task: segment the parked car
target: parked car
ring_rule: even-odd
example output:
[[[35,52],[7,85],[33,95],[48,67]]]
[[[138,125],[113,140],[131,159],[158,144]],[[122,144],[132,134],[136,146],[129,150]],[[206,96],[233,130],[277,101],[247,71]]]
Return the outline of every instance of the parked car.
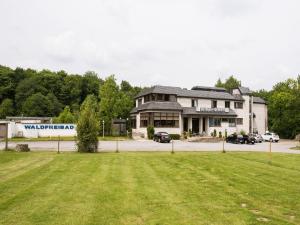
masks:
[[[276,133],[268,132],[267,132],[263,135],[262,136],[263,140],[266,141],[275,142],[273,141],[277,142],[281,139],[279,137]]]
[[[250,136],[254,137],[256,143],[262,143],[263,141],[263,139],[261,135],[259,134],[253,134]]]
[[[242,135],[232,134],[233,135],[229,135],[226,139],[227,144],[228,143],[243,144],[254,144],[255,142],[255,138],[251,136],[246,135]]]
[[[169,134],[166,132],[158,132],[154,134],[153,140],[161,143],[164,142],[170,143],[171,139]]]

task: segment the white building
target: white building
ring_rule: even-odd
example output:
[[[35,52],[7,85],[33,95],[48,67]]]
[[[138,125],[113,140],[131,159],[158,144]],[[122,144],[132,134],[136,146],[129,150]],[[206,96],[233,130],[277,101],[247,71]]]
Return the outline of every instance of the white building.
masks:
[[[5,123],[7,125],[8,138],[18,137],[35,138],[42,137],[73,136],[77,136],[76,128],[76,124],[52,124],[52,117],[7,117],[5,121],[0,122],[0,136],[5,131],[1,132],[4,128],[1,129]]]
[[[163,86],[156,86],[143,90],[136,98],[136,106],[131,112],[131,118],[133,130],[133,135],[147,135],[147,126],[153,125],[156,132],[161,131],[165,131],[171,134],[180,134],[191,131],[194,134],[199,134],[210,135],[215,129],[219,134],[219,130],[224,135],[226,130],[228,135],[235,132],[238,133],[242,131],[249,133],[253,132],[263,134],[267,129],[267,105],[265,101],[258,97],[253,97],[251,92],[248,88],[242,87],[235,89],[230,93],[222,88],[195,86],[190,90],[177,87]]]

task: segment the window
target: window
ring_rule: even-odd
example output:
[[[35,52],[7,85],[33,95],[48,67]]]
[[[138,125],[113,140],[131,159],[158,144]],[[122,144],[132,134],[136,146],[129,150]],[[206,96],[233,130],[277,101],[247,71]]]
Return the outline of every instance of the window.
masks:
[[[228,118],[222,118],[222,122],[228,123]]]
[[[150,95],[145,95],[144,98],[144,102],[149,102],[150,100]]]
[[[164,100],[163,99],[163,94],[158,94],[157,96],[157,100],[160,101]]]
[[[155,112],[154,115],[154,127],[161,127],[178,128],[179,126],[179,114],[177,113]]]
[[[237,118],[236,122],[238,126],[239,125],[243,125],[243,118]]]
[[[142,98],[138,99],[138,106],[141,106],[142,104]]]
[[[217,108],[217,102],[218,101],[214,100],[212,102],[211,108]]]
[[[234,118],[229,118],[228,123],[229,121],[229,127],[236,127],[236,119]]]
[[[164,95],[164,100],[166,101],[170,101],[170,96],[168,95]]]
[[[230,101],[225,101],[225,108],[230,108]]]
[[[131,127],[132,129],[136,129],[136,116],[132,116],[131,119]]]
[[[147,127],[150,123],[149,113],[141,113],[140,116],[140,127]]]
[[[197,100],[193,99],[192,98],[191,103],[192,107],[197,107]]]
[[[235,102],[234,105],[235,108],[238,109],[242,109],[243,107],[243,102]]]
[[[209,118],[209,126],[212,127],[221,127],[221,118]]]

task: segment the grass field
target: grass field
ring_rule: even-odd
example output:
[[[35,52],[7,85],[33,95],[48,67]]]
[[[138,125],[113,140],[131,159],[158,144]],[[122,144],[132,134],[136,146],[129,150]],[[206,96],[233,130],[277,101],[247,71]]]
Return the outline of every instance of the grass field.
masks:
[[[300,156],[289,154],[272,154],[272,164],[269,163],[269,155],[264,153],[178,153],[174,154],[164,153],[106,153],[90,154],[68,153],[61,154],[49,153],[26,153],[0,152],[0,224],[56,224],[101,224],[223,224],[300,224]]]

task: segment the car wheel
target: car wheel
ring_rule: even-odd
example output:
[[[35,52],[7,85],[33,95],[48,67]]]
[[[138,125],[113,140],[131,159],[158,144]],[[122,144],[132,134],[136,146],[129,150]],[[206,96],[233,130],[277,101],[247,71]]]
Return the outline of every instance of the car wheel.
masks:
[[[270,137],[269,142],[273,142],[273,139],[271,138]]]
[[[280,141],[276,140],[274,141],[277,143]]]
[[[161,139],[159,137],[158,142],[161,143]]]

